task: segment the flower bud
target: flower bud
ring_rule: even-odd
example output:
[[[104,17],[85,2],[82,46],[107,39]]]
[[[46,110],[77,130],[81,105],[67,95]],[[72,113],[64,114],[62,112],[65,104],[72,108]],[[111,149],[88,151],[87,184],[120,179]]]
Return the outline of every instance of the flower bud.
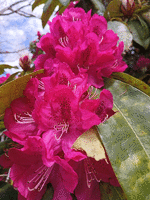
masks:
[[[26,55],[22,57],[19,59],[19,64],[24,71],[28,71],[30,68],[31,60],[30,60],[28,55]]]
[[[135,4],[134,0],[121,0],[122,2],[121,9],[125,17],[131,17],[135,9]]]

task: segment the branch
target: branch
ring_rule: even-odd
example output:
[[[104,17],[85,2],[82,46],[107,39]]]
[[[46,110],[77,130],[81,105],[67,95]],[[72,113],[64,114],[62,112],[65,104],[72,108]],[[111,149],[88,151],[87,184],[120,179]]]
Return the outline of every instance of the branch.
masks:
[[[4,13],[4,12],[10,8],[11,8],[16,5],[23,2],[28,1],[26,0],[23,0],[16,2],[6,8],[5,8],[0,11],[0,15]]]
[[[24,50],[28,49],[28,47],[26,48],[24,48],[20,50],[9,52],[11,51],[8,51],[0,52],[0,54],[5,54],[14,53],[18,53]]]
[[[20,9],[24,8],[28,6],[31,6],[31,3],[32,1],[26,5],[22,6],[19,8],[14,10],[13,7],[18,4],[24,2],[28,0],[22,0],[14,3],[8,7],[0,11],[0,16],[5,16],[10,15],[14,13],[16,13],[22,16],[27,17],[37,17],[35,15],[28,13],[25,12]],[[6,13],[4,12],[7,11],[9,10],[12,12]]]

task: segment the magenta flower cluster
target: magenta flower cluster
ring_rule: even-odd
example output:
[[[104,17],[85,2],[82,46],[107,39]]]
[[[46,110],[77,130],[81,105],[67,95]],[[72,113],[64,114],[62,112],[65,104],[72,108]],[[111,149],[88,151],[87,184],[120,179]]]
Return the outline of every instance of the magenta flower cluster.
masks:
[[[72,200],[71,193],[74,193],[78,200],[100,200],[99,181],[108,182],[115,186],[120,186],[114,173],[108,158],[98,161],[93,158],[88,157],[84,151],[78,151],[71,148],[78,137],[93,126],[102,123],[116,113],[112,110],[113,104],[113,97],[109,90],[103,89],[99,95],[93,91],[93,86],[100,88],[104,85],[102,77],[109,77],[112,72],[124,71],[127,66],[122,60],[121,54],[123,50],[123,43],[121,42],[118,47],[116,46],[118,39],[117,35],[112,31],[107,29],[107,24],[105,18],[95,14],[91,18],[91,12],[86,13],[82,8],[71,8],[65,10],[64,14],[56,16],[50,24],[50,32],[43,36],[38,45],[46,53],[41,55],[36,59],[35,64],[36,70],[44,68],[46,73],[33,78],[29,81],[24,92],[24,97],[14,100],[11,104],[10,108],[6,108],[4,120],[6,129],[5,134],[18,144],[15,147],[10,149],[0,160],[4,167],[11,167],[10,173],[10,177],[13,181],[14,186],[19,192],[18,199],[36,200],[41,199],[46,190],[46,184],[51,183],[54,189],[53,200]]]

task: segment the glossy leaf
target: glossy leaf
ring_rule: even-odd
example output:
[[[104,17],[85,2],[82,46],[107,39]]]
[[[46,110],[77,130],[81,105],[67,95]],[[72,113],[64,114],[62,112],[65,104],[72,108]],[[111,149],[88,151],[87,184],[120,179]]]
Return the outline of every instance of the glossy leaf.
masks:
[[[109,31],[111,29],[118,35],[119,39],[118,44],[121,41],[125,42],[124,43],[124,50],[128,50],[129,48],[132,44],[133,37],[129,30],[127,26],[121,22],[117,21],[109,21],[108,23],[108,27]]]
[[[123,82],[128,83],[128,84],[133,86],[144,92],[146,94],[150,96],[150,86],[148,85],[144,82],[139,79],[136,78],[128,74],[124,73],[119,73],[120,72],[116,73],[113,73],[111,76],[112,78],[123,81]]]
[[[9,82],[4,85],[0,87],[0,117],[4,115],[5,109],[10,106],[10,104],[13,100],[22,96],[23,96],[23,92],[25,88],[27,83],[30,79],[32,77],[37,76],[35,75],[40,74],[44,72],[44,70],[39,70],[37,71],[32,73],[16,79],[16,80]]]
[[[114,199],[119,200],[127,200],[127,199],[121,187],[115,187],[109,184],[110,183],[103,182],[101,181],[99,185],[100,185],[101,199],[102,200],[116,200]]]
[[[67,6],[70,2],[70,0],[59,0],[59,1],[63,6]]]
[[[13,188],[14,187],[9,184],[2,181],[0,181],[0,200],[17,200],[18,198],[18,192]]]
[[[44,8],[46,9],[43,9],[43,13],[41,17],[42,23],[43,28],[44,28],[48,21],[54,10],[57,5],[59,5],[59,1],[57,0],[54,1],[50,2],[52,1],[47,1],[52,3],[48,4],[50,5]]]
[[[147,200],[150,198],[150,194],[149,190],[150,186],[150,122],[149,124],[150,116],[150,97],[141,91],[134,87],[118,80],[111,79],[107,79],[105,83],[105,88],[110,90],[113,95],[114,101],[114,110],[118,112],[104,123],[98,126],[99,133],[116,175],[126,195],[128,200],[138,199],[139,200]]]
[[[35,1],[32,5],[32,11],[38,6],[45,3],[47,0],[35,0]]]
[[[136,20],[132,20],[134,21],[129,21],[128,24],[129,29],[132,33],[133,37],[133,40],[138,43],[138,44],[142,46],[146,49],[147,49],[150,43],[150,40],[148,27],[145,22],[145,26],[140,23],[140,21]]]
[[[45,4],[43,8],[43,12],[45,13],[48,9],[52,2],[52,0],[48,0]]]
[[[10,68],[9,69],[13,68],[18,69],[18,67],[14,67],[6,64],[2,64],[1,66],[0,64],[0,74],[3,74],[4,73],[4,69]]]

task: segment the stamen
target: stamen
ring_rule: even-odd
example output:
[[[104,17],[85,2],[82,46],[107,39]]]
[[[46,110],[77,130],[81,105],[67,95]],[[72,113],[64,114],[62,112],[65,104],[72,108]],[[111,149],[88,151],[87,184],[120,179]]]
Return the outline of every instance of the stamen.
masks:
[[[69,40],[67,36],[64,37],[59,39],[60,44],[64,47],[64,48],[68,46],[68,42]]]
[[[116,68],[118,64],[118,63],[117,59],[111,68]]]
[[[11,168],[10,168],[7,175],[5,183],[6,182],[8,182],[10,174]]]
[[[16,114],[15,112],[14,117],[16,122],[21,124],[34,123],[34,121],[32,117],[32,115],[27,112],[22,113],[27,116],[24,117],[20,115],[22,114]]]
[[[93,164],[90,159],[86,158],[84,161],[84,165],[86,174],[87,185],[89,189],[91,187],[91,183],[93,180],[97,180],[95,181],[100,182],[101,179],[99,179],[96,177],[97,173],[94,168]]]
[[[100,123],[103,123],[108,119],[109,115],[107,113],[106,116],[102,122]]]
[[[45,90],[44,83],[41,81],[39,81],[39,83],[38,88],[42,90]]]
[[[103,35],[101,39],[99,42],[99,45],[103,40]]]
[[[64,122],[65,123],[61,123],[59,124],[54,126],[54,129],[58,132],[55,134],[55,136],[56,140],[60,140],[64,133],[67,133],[69,126],[69,124]],[[56,136],[56,134],[58,135],[59,133],[59,137]]]
[[[35,184],[35,183],[37,184],[33,187],[32,188],[28,187],[29,192],[30,191],[33,191],[37,189],[39,193],[41,191],[47,180],[53,168],[53,166],[49,168],[49,167],[43,165],[39,167],[34,173],[38,173],[29,181],[28,180],[28,184],[32,183]]]

